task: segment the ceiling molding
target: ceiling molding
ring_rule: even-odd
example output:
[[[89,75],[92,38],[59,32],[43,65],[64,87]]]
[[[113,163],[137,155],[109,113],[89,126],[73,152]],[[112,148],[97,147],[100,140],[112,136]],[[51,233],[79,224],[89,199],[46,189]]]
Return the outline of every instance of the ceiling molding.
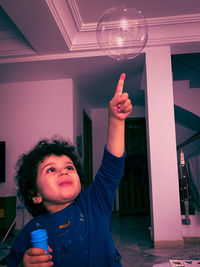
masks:
[[[0,45],[1,43],[0,50],[0,58],[9,56],[16,56],[31,55],[35,54],[35,52],[31,47],[31,46],[27,44],[27,42],[16,33],[13,31],[9,31],[0,31]]]
[[[66,0],[68,4],[73,18],[75,22],[76,26],[78,30],[78,31],[82,31],[83,23],[79,10],[79,9],[75,0],[68,0],[68,1]]]
[[[172,16],[160,17],[154,18],[150,18],[146,19],[148,26],[153,26],[170,25],[188,23],[193,23],[200,22],[200,13],[195,14],[184,15]],[[77,28],[79,32],[96,31],[97,25],[99,23],[86,23],[88,24],[83,23],[79,9],[77,5],[76,0],[65,0],[68,2],[71,14],[73,18]]]
[[[64,26],[63,20],[59,7],[65,10],[65,8],[67,13],[67,8],[58,5],[58,2],[56,2],[53,0],[46,0],[46,2],[50,10],[61,33],[69,49],[71,48],[73,39],[74,36],[69,34],[71,32],[67,30],[65,24]],[[72,23],[74,22],[70,21],[70,25],[72,25]],[[70,18],[71,17],[67,18],[70,19]]]
[[[146,46],[152,46],[167,45],[192,42],[200,42],[200,35],[199,31],[200,25],[200,14],[198,13],[196,14],[184,15],[153,18],[148,18],[147,21],[149,34],[149,38]],[[69,0],[68,2],[70,11],[78,31],[75,36],[71,45],[70,51],[80,51],[96,50],[100,48],[96,40],[96,31],[98,23],[90,23],[84,24],[81,18],[80,12],[75,0]],[[193,29],[193,33],[191,33],[191,22]],[[177,36],[177,32],[179,32],[181,36]],[[174,36],[174,32],[176,33]],[[87,36],[86,34],[90,34]]]
[[[195,18],[197,19],[190,22],[188,22],[192,20],[181,19],[182,23],[180,23],[180,20],[172,20],[168,19],[168,23],[160,25],[161,24],[151,22],[148,26],[148,40],[146,46],[147,47],[165,45],[171,45],[183,43],[200,42],[200,31],[199,33],[200,25],[200,13],[199,16]],[[75,51],[79,50],[80,51],[85,50],[96,49],[100,49],[96,39],[96,30],[91,31],[77,33],[74,39],[71,47],[71,51]],[[191,32],[191,22],[192,24],[192,30]]]
[[[198,42],[200,42],[200,35],[198,36],[191,36],[181,37],[165,38],[158,38],[160,39],[156,38],[155,39],[153,38],[149,39],[147,43],[146,47],[156,46],[177,44],[181,43]]]
[[[102,56],[105,54],[101,51],[97,51],[91,50],[93,51],[77,51],[68,53],[64,53],[52,54],[38,55],[36,52],[35,55],[26,55],[19,57],[15,56],[17,57],[0,58],[0,64],[16,63],[31,62],[47,61],[58,60],[73,59],[78,58],[93,57]]]
[[[0,42],[2,39],[17,38],[18,34],[17,34],[14,32],[10,30],[7,31],[3,30],[5,31],[0,31]]]
[[[3,57],[12,56],[23,56],[32,54],[36,54],[34,52],[27,49],[22,49],[18,48],[20,49],[6,49],[0,50],[0,58]],[[1,59],[0,59],[0,63],[1,63]],[[13,61],[14,60],[10,61],[13,62]]]
[[[147,22],[149,26],[156,26],[167,25],[181,24],[196,23],[200,22],[200,13],[196,14],[185,15],[173,16],[163,17],[155,18],[151,18],[147,19]]]
[[[39,53],[48,53],[65,52],[69,51],[68,44],[70,47],[69,39],[67,35],[71,33],[71,31],[64,31],[62,26],[62,22],[65,23],[69,22],[63,19],[63,15],[67,17],[67,8],[65,8],[66,4],[65,0],[54,1],[48,0],[43,0],[31,1],[30,3],[25,0],[21,0],[17,2],[11,0],[3,1],[2,7],[5,12],[9,17],[11,21],[15,24],[19,31],[35,50]],[[57,11],[59,11],[59,16],[57,15]],[[59,20],[60,16],[63,20]],[[56,5],[53,4],[56,3]]]
[[[187,15],[175,16],[164,17],[154,18],[150,18],[146,19],[148,27],[153,27],[177,25],[177,24],[182,25],[182,24],[199,23],[200,21],[200,13],[196,14]],[[79,32],[85,32],[96,31],[98,23],[93,23],[83,24],[82,22],[81,27],[79,24]],[[77,14],[73,13],[71,14],[74,16]],[[76,17],[74,17],[74,21],[76,21]],[[74,1],[76,0],[72,0],[70,1]]]
[[[77,0],[45,0],[47,8],[49,9],[50,14],[58,28],[57,36],[62,36],[64,45],[69,48],[67,52],[60,48],[60,54],[55,51],[46,51],[47,57],[41,55],[41,51],[37,51],[40,53],[36,53],[28,43],[11,31],[4,31],[0,32],[0,40],[1,44],[0,53],[0,57],[19,55],[25,57],[25,61],[29,59],[31,62],[33,58],[41,60],[45,58],[60,58],[60,55],[69,58],[77,57],[81,54],[88,56],[99,55],[103,55],[103,53],[100,49],[96,37],[96,33],[97,23],[90,23],[84,24],[78,7],[76,1]],[[165,17],[151,18],[147,19],[148,29],[148,41],[145,50],[152,46],[173,45],[173,49],[176,50],[176,44],[196,42],[196,43],[200,43],[200,14],[193,14],[187,15]],[[45,45],[48,47],[49,42]],[[39,37],[37,42],[40,42]],[[12,6],[8,7],[12,9]],[[46,53],[43,50],[42,53]]]

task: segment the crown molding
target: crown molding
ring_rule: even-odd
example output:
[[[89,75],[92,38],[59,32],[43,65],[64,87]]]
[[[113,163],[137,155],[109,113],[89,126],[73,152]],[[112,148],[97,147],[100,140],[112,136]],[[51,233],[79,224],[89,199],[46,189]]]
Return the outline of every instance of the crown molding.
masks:
[[[18,55],[23,58],[24,54],[24,61],[33,60],[43,60],[49,58],[60,58],[60,55],[65,58],[82,57],[83,55],[90,56],[94,56],[103,55],[103,53],[100,49],[96,39],[96,33],[97,23],[90,23],[84,24],[82,18],[75,0],[45,0],[51,14],[56,23],[69,51],[58,54],[39,55],[22,39],[14,32],[10,31],[0,31],[0,38],[1,45],[0,52],[0,58]],[[147,19],[148,29],[148,39],[146,47],[165,45],[172,45],[190,43],[195,42],[200,44],[200,13],[188,15],[153,18]]]
[[[90,51],[78,51],[67,53],[51,54],[45,55],[47,54],[39,55],[38,54],[32,55],[29,54],[29,55],[21,57],[17,57],[1,58],[0,56],[0,64],[19,63],[27,62],[44,61],[61,60],[77,58],[93,57],[102,56],[105,54],[101,51],[92,50]]]
[[[200,13],[195,13],[197,14],[190,14],[174,16],[170,16],[153,18],[146,18],[146,20],[148,24],[149,27],[153,26],[170,25],[187,23],[191,23],[200,22]],[[76,0],[66,0],[69,6],[71,14],[73,18],[76,25],[77,29],[79,32],[96,31],[97,25],[99,23],[86,23],[88,24],[83,23],[79,9],[76,3]]]
[[[148,27],[165,26],[178,25],[182,24],[199,23],[200,21],[200,13],[196,14],[188,15],[177,16],[173,16],[156,18],[150,18],[146,19],[148,26]],[[80,32],[95,31],[96,31],[97,25],[99,23],[89,23],[87,24],[81,24],[83,25],[79,26]],[[75,21],[77,20],[75,19],[74,19]],[[70,0],[72,1],[74,0]],[[75,15],[74,13],[73,15]]]
[[[166,45],[179,43],[196,42],[200,42],[200,35],[199,31],[200,25],[200,13],[195,14],[189,14],[177,16],[172,16],[153,18],[148,18],[146,19],[148,27],[149,37],[147,44],[147,46]],[[74,38],[71,46],[70,51],[81,51],[85,50],[98,49],[99,47],[96,40],[96,35],[97,23],[90,23],[84,24],[82,18],[75,0],[67,0],[70,11],[77,29],[77,32]],[[191,31],[191,27],[193,27],[193,32]]]
[[[59,3],[54,0],[46,0],[46,2],[55,20],[62,35],[69,49],[71,48],[73,39],[73,36],[71,36],[70,37],[69,32],[64,24],[63,16],[62,15],[62,11],[65,10],[66,10],[66,13],[67,13],[68,9],[65,6],[66,2],[60,1],[59,5],[57,4]],[[70,26],[72,24],[71,20],[70,22]],[[70,19],[70,17],[67,18]]]
[[[1,43],[0,50],[0,57],[15,56],[31,55],[35,54],[35,52],[23,39],[19,37],[19,35],[12,31],[0,31],[0,45]]]
[[[76,26],[78,30],[78,31],[82,31],[82,29],[83,25],[84,25],[80,14],[79,9],[77,5],[75,0],[68,0],[68,1],[66,0],[68,4],[70,11],[75,22]]]
[[[147,19],[147,22],[149,26],[153,26],[170,25],[181,24],[196,23],[200,22],[200,13],[198,13],[196,14],[185,15],[175,16],[162,17],[156,18],[151,18]]]
[[[4,31],[0,31],[0,41],[4,39],[17,38],[18,36],[15,32],[8,30],[7,31],[3,30]]]
[[[59,5],[57,0],[46,0],[55,19],[63,35],[67,37],[67,42],[70,52],[81,51],[95,50],[100,49],[96,40],[96,33],[97,23],[90,23],[84,24],[77,4],[75,0],[60,0]],[[147,45],[151,46],[175,43],[186,42],[192,42],[190,41],[199,42],[200,40],[200,36],[199,32],[200,24],[200,13],[195,14],[176,16],[172,16],[146,19],[149,33],[149,37]],[[63,20],[64,22],[61,12],[64,8],[67,13],[68,23],[64,25]],[[73,28],[73,34],[69,34],[69,28]],[[191,33],[191,22],[193,28],[195,28],[194,33]],[[174,31],[175,32],[179,33],[174,35]],[[170,28],[166,31],[166,27]],[[60,2],[63,2],[61,7]],[[184,28],[184,34],[182,33]],[[166,34],[163,36],[163,32]]]
[[[22,49],[18,48],[20,49],[0,49],[0,63],[2,62],[1,58],[4,57],[19,56],[32,55],[36,53],[27,49]],[[13,61],[14,60],[10,61],[13,62]]]
[[[175,44],[196,42],[200,42],[200,31],[199,33],[200,25],[200,14],[197,14],[189,16],[169,17],[163,19],[159,18],[151,19],[147,21],[148,27],[148,39],[146,47],[152,46],[167,45]],[[96,38],[96,27],[91,24],[81,29],[83,30],[77,34],[72,45],[71,49],[72,51],[79,50],[98,49],[98,44]],[[87,35],[87,38],[84,37]]]

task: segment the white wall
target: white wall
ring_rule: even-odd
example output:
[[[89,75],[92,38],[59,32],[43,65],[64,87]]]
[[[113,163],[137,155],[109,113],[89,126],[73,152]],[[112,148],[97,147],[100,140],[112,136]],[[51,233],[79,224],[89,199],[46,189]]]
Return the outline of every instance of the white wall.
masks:
[[[18,83],[0,84],[0,140],[6,141],[6,182],[0,184],[0,196],[7,196],[16,195],[16,189],[14,181],[14,167],[19,156],[23,153],[28,151],[39,139],[51,137],[52,135],[59,134],[73,141],[73,94],[72,79],[65,79],[63,80],[28,82]]]
[[[85,111],[90,118],[91,118],[91,112],[89,107],[86,102],[84,98],[79,91],[74,82],[73,85],[73,107],[73,116],[74,134],[73,138],[75,147],[76,145],[76,137],[80,135],[82,136],[82,149],[84,149],[83,144],[84,140],[83,139],[83,110],[85,110]],[[80,156],[79,159],[82,164],[84,163],[84,159],[83,154],[81,158]]]
[[[175,244],[180,245],[183,241],[182,236],[180,206],[178,176],[177,161],[176,144],[173,94],[171,60],[171,54],[170,47],[166,47],[155,47],[148,50],[146,54],[146,66],[147,80],[146,101],[147,113],[146,117],[147,125],[147,140],[148,162],[150,185],[151,220],[153,238],[155,247],[170,246]]]
[[[106,143],[107,130],[108,122],[108,115],[107,108],[99,108],[97,109],[93,109],[91,110],[92,124],[92,130],[93,134],[92,138],[93,148],[93,177],[94,177],[101,163],[102,155],[103,155],[104,147]]]
[[[200,89],[198,88],[189,88],[189,81],[185,80],[183,81],[177,81],[173,82],[174,96],[174,100],[175,104],[197,115],[198,116],[200,116]]]

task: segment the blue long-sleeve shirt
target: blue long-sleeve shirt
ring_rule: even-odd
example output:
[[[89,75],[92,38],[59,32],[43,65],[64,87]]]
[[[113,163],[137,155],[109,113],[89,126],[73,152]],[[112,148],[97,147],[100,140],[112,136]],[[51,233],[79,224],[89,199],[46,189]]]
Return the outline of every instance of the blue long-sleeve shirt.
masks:
[[[85,191],[81,192],[74,202],[62,210],[57,212],[41,215],[32,219],[22,230],[15,240],[7,258],[7,267],[17,267],[22,260],[26,250],[31,247],[30,235],[31,231],[43,228],[47,230],[49,246],[53,249],[52,258],[55,267],[87,267],[92,267],[121,266],[120,257],[115,248],[110,229],[110,218],[112,211],[116,190],[123,175],[124,169],[124,156],[119,158],[109,153],[105,147],[102,163],[96,175],[93,183]]]

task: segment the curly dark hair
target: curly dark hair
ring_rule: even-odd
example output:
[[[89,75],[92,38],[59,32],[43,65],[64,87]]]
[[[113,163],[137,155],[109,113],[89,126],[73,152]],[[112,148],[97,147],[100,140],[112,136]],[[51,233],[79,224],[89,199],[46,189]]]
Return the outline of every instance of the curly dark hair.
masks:
[[[38,190],[37,189],[37,172],[39,163],[42,162],[45,157],[52,154],[58,156],[65,155],[69,157],[73,162],[80,179],[81,184],[83,185],[84,177],[83,170],[81,165],[75,152],[75,147],[67,141],[62,138],[53,139],[46,139],[39,141],[36,145],[31,151],[26,154],[22,154],[17,162],[16,167],[16,174],[15,179],[18,185],[18,195],[20,199],[24,204],[33,217],[37,216],[48,212],[42,203],[38,204],[34,204],[32,198],[37,195]]]

